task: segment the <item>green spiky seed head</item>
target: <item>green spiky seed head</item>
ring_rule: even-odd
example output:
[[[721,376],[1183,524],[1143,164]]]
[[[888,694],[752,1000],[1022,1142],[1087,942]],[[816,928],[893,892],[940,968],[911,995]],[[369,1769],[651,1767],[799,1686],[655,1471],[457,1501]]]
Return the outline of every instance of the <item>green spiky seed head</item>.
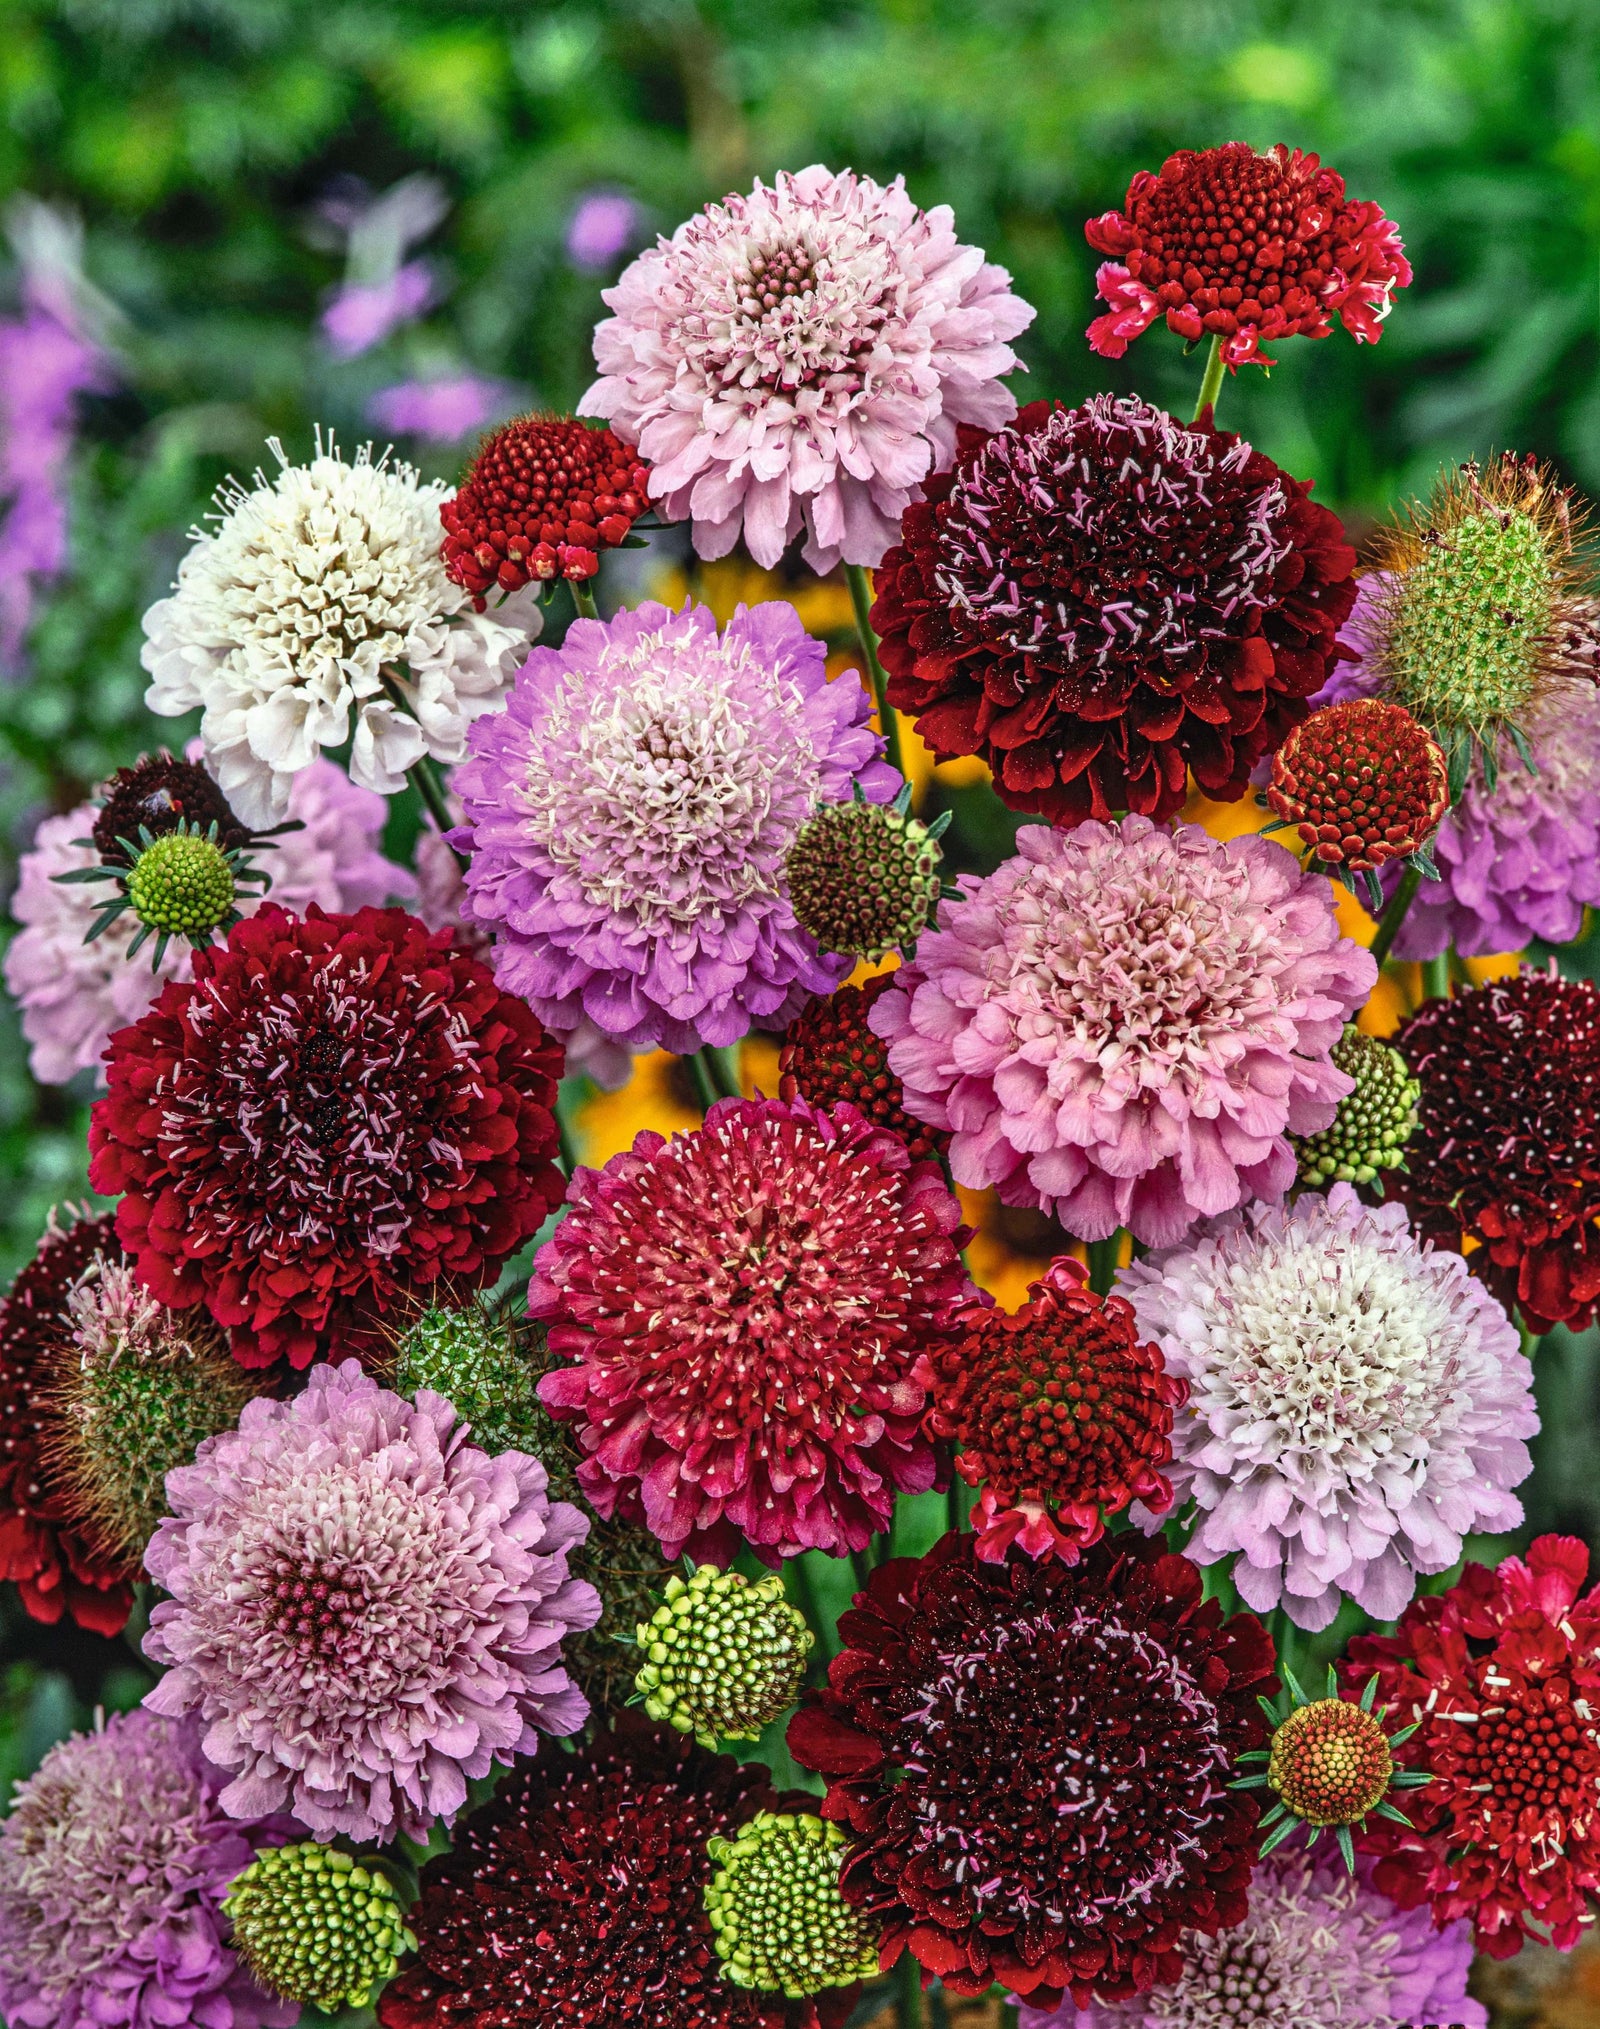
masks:
[[[839,1888],[839,1872],[848,1842],[838,1826],[814,1816],[758,1812],[733,1838],[713,1834],[707,1846],[716,1871],[705,1892],[705,1905],[725,1978],[737,1986],[799,1998],[874,1977],[878,1970],[878,1929],[845,1903]]]
[[[1480,727],[1522,716],[1536,686],[1539,648],[1550,631],[1553,597],[1552,561],[1545,533],[1530,515],[1491,509],[1465,517],[1450,528],[1404,578],[1397,594],[1392,646],[1396,699],[1426,723]]]
[[[1416,1126],[1421,1087],[1396,1049],[1348,1025],[1330,1053],[1332,1062],[1355,1080],[1355,1089],[1339,1102],[1335,1119],[1328,1128],[1297,1140],[1299,1177],[1303,1183],[1319,1188],[1335,1181],[1371,1186],[1383,1171],[1399,1168],[1404,1159],[1405,1144]]]
[[[721,1572],[704,1565],[686,1581],[674,1575],[653,1618],[637,1627],[637,1639],[645,1658],[635,1680],[649,1716],[693,1735],[705,1747],[714,1747],[718,1739],[754,1739],[797,1698],[814,1638],[802,1615],[784,1599],[782,1579],[775,1573],[753,1583],[737,1572]]]
[[[471,1429],[471,1442],[492,1455],[514,1448],[543,1456],[534,1444],[549,1422],[535,1394],[539,1374],[519,1345],[511,1323],[494,1317],[481,1306],[472,1302],[460,1309],[432,1308],[422,1314],[397,1341],[395,1360],[396,1389],[409,1397],[424,1388],[447,1397]]]
[[[821,950],[876,962],[892,951],[912,945],[932,919],[941,893],[939,868],[943,855],[934,833],[900,806],[904,796],[891,806],[855,802],[822,808],[799,832],[788,855],[784,872],[796,921],[814,938]]]
[[[237,892],[234,868],[220,844],[195,832],[175,831],[157,837],[138,854],[126,878],[128,904],[140,922],[157,932],[189,938],[206,937],[233,914]]]
[[[264,1988],[288,2000],[331,2012],[368,2005],[374,1989],[393,1975],[400,1952],[416,1948],[394,1886],[380,1870],[360,1864],[341,1851],[309,1841],[256,1852],[256,1858],[233,1882],[222,1905],[233,1926],[233,1941],[246,1967]]]

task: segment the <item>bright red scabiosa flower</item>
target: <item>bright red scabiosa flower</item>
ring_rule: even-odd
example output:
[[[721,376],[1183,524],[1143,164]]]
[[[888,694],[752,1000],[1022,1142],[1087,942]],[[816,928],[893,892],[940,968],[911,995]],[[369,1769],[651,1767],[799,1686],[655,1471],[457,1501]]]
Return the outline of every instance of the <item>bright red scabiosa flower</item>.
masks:
[[[498,988],[488,967],[399,909],[328,915],[314,905],[303,920],[271,905],[236,927],[223,947],[196,954],[193,983],[169,983],[152,1009],[108,1044],[108,1094],[94,1107],[90,1136],[94,1188],[123,1196],[116,1227],[144,1282],[161,1301],[178,1308],[204,1301],[246,1366],[368,1349],[385,1317],[440,1280],[465,1290],[488,1283],[563,1197],[553,1108],[562,1052],[523,1002]]]
[[[967,1336],[935,1354],[933,1404],[926,1424],[931,1434],[960,1444],[955,1468],[970,1485],[984,1485],[973,1515],[979,1558],[1001,1563],[1013,1541],[1032,1558],[1054,1553],[1070,1563],[1103,1534],[1102,1510],[1115,1514],[1137,1499],[1157,1515],[1171,1506],[1173,1488],[1159,1469],[1171,1459],[1174,1410],[1187,1399],[1187,1384],[1167,1372],[1158,1346],[1141,1342],[1131,1306],[1121,1296],[1100,1297],[1087,1287],[1087,1273],[1077,1261],[1063,1256],[1029,1290],[1029,1301],[1015,1313],[977,1307],[966,1315]]]
[[[606,427],[592,429],[573,418],[536,414],[512,421],[492,433],[478,451],[459,490],[439,508],[445,536],[441,552],[447,576],[473,594],[476,608],[483,611],[490,590],[514,591],[534,581],[564,578],[583,581],[596,575],[601,550],[622,544],[648,503],[646,465]]]
[[[883,1963],[907,1950],[953,1994],[975,1996],[999,1980],[1044,2007],[1070,1988],[1078,2002],[1132,1994],[1180,1976],[1179,1938],[1184,1929],[1213,1934],[1244,1919],[1259,1806],[1228,1785],[1236,1757],[1268,1736],[1257,1698],[1275,1687],[1272,1643],[1258,1621],[1204,1601],[1198,1568],[1156,1542],[1124,1534],[1091,1546],[1076,1565],[1011,1555],[1000,1565],[980,1560],[972,1533],[949,1534],[920,1560],[894,1559],[879,1568],[839,1627],[845,1648],[787,1730],[795,1759],[829,1778],[823,1816],[846,1823],[853,1840],[840,1880],[845,1899],[884,1923]]]
[[[1136,173],[1121,210],[1109,212],[1085,224],[1090,245],[1113,258],[1099,268],[1096,287],[1111,309],[1089,326],[1090,347],[1104,356],[1116,358],[1163,313],[1170,329],[1190,341],[1216,334],[1230,369],[1251,361],[1271,365],[1261,346],[1290,336],[1330,336],[1335,315],[1358,341],[1377,342],[1395,290],[1413,279],[1396,227],[1374,202],[1347,199],[1343,179],[1312,154],[1277,146],[1264,156],[1238,141],[1204,151],[1178,150],[1157,173]]]
[[[780,1096],[789,1101],[800,1095],[824,1110],[846,1101],[874,1123],[902,1139],[914,1161],[947,1155],[951,1134],[918,1120],[905,1111],[903,1083],[888,1065],[887,1045],[869,1029],[867,1018],[872,1005],[893,983],[893,974],[879,974],[858,987],[842,986],[831,997],[816,999],[789,1025],[780,1057]]]
[[[1385,1173],[1385,1190],[1406,1202],[1413,1226],[1437,1243],[1462,1248],[1469,1238],[1481,1244],[1468,1256],[1473,1270],[1508,1309],[1518,1306],[1531,1330],[1543,1333],[1559,1321],[1581,1331],[1600,1310],[1600,1001],[1594,983],[1560,977],[1550,972],[1526,971],[1447,999],[1427,1000],[1393,1040],[1423,1089],[1405,1169]]]
[[[903,1143],[844,1103],[828,1112],[801,1100],[720,1101],[700,1129],[671,1139],[646,1131],[601,1171],[577,1169],[570,1189],[571,1211],[539,1254],[529,1292],[530,1314],[550,1322],[550,1351],[575,1363],[544,1375],[539,1397],[555,1416],[574,1424],[584,1457],[577,1474],[585,1496],[602,1516],[646,1521],[670,1558],[684,1552],[725,1565],[743,1540],[771,1565],[809,1549],[858,1550],[889,1521],[896,1491],[925,1491],[936,1483],[935,1451],[921,1430],[930,1376],[927,1356],[957,1333],[957,1313],[975,1297],[958,1255],[969,1234],[937,1163],[912,1161]]]
[[[65,1488],[51,1469],[52,1439],[50,1399],[55,1391],[57,1350],[71,1338],[68,1296],[98,1255],[113,1261],[122,1259],[112,1215],[76,1217],[61,1225],[53,1213],[33,1259],[20,1272],[0,1307],[0,1578],[15,1581],[27,1613],[36,1620],[54,1624],[64,1615],[99,1634],[114,1635],[125,1625],[132,1599],[130,1582],[138,1567],[96,1552]]]
[[[1123,809],[1166,819],[1183,805],[1188,768],[1210,797],[1241,797],[1253,768],[1302,718],[1340,653],[1335,639],[1355,600],[1355,555],[1336,516],[1309,500],[1309,489],[1237,436],[1203,424],[1187,427],[1137,397],[1098,395],[1076,410],[1038,401],[994,434],[962,429],[954,470],[930,480],[877,574],[872,621],[880,636],[892,704],[915,717],[919,734],[941,759],[976,753],[990,764],[1003,802],[1068,825]]]
[[[1577,1539],[1550,1535],[1534,1540],[1526,1561],[1511,1556],[1494,1569],[1470,1562],[1449,1592],[1413,1601],[1394,1636],[1358,1635],[1343,1670],[1348,1689],[1379,1671],[1379,1701],[1391,1721],[1418,1729],[1393,1749],[1397,1763],[1433,1778],[1404,1799],[1414,1828],[1372,1819],[1362,1843],[1382,1855],[1375,1882],[1405,1909],[1429,1902],[1437,1926],[1470,1916],[1479,1948],[1497,1959],[1513,1956],[1530,1936],[1568,1950],[1576,1943],[1600,1888],[1600,1736],[1600,1587],[1583,1594],[1589,1552]]]
[[[503,2029],[514,2021],[551,2029],[778,2029],[841,2022],[855,2000],[852,1988],[819,1997],[814,2011],[788,2015],[781,1997],[750,1992],[725,1980],[702,1898],[714,1871],[707,1840],[732,1834],[758,1811],[779,1807],[765,1768],[705,1752],[687,1738],[627,1720],[570,1756],[551,1754],[524,1768],[458,1828],[453,1851],[429,1863],[407,1921],[418,1939],[416,1958],[382,1993],[377,2014],[385,2029]]]

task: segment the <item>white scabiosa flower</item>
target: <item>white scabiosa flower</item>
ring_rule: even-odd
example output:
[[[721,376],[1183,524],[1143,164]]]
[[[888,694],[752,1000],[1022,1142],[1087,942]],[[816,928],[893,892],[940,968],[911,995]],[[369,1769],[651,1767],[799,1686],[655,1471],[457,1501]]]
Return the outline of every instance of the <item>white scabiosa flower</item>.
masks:
[[[466,727],[500,705],[517,665],[541,623],[534,591],[516,594],[491,613],[474,614],[470,595],[447,578],[441,561],[439,508],[451,489],[362,448],[348,464],[318,433],[317,454],[308,465],[291,465],[277,439],[268,441],[281,469],[274,479],[257,472],[253,491],[232,483],[218,494],[216,531],[197,531],[171,594],[146,612],[142,664],[153,676],[145,701],[159,715],[176,716],[201,706],[206,763],[245,824],[264,827],[285,816],[291,780],[324,750],[350,742],[350,778],[362,787],[393,795],[423,753],[448,766],[464,759]]]

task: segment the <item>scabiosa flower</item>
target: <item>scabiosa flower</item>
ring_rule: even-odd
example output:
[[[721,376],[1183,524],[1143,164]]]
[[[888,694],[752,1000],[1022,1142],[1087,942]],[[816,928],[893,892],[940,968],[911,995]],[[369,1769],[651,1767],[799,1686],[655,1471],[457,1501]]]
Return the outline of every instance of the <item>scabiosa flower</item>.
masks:
[[[1261,345],[1293,336],[1327,337],[1336,316],[1357,341],[1377,342],[1395,292],[1413,279],[1396,227],[1373,201],[1347,199],[1343,178],[1313,155],[1279,145],[1264,155],[1237,141],[1204,151],[1178,150],[1156,174],[1140,170],[1131,182],[1123,207],[1086,223],[1089,245],[1112,258],[1097,271],[1097,291],[1111,309],[1089,325],[1089,343],[1102,356],[1120,358],[1128,345],[1164,313],[1168,327],[1191,343],[1209,333],[1222,339],[1222,356],[1231,369],[1248,362],[1272,365]]]
[[[567,1553],[587,1532],[577,1509],[547,1500],[544,1467],[514,1450],[492,1459],[465,1440],[451,1403],[424,1390],[414,1406],[347,1363],[313,1369],[304,1391],[287,1402],[252,1401],[235,1430],[206,1441],[193,1464],[168,1475],[169,1516],[146,1553],[148,1572],[171,1597],[155,1606],[144,1649],[167,1669],[145,1706],[172,1717],[196,1710],[207,1727],[207,1753],[233,1776],[220,1801],[235,1816],[287,1808],[320,1839],[426,1839],[432,1818],[452,1819],[466,1798],[466,1783],[537,1749],[539,1733],[572,1733],[588,1712],[561,1664],[562,1636],[598,1617],[598,1595],[568,1574]]]
[[[1600,1209],[1600,993],[1591,982],[1560,977],[1553,964],[1549,972],[1526,971],[1447,998],[1427,1000],[1395,1038],[1396,1045],[1422,1086],[1418,1128],[1408,1144],[1406,1168],[1391,1174],[1385,1189],[1403,1199],[1420,1233],[1448,1248],[1478,1242],[1470,1266],[1505,1305],[1518,1307],[1531,1330],[1542,1333],[1559,1321],[1582,1331],[1600,1308],[1600,1241],[1594,1223]]]
[[[1404,1765],[1433,1778],[1406,1800],[1415,1830],[1387,1822],[1372,1826],[1366,1842],[1382,1855],[1375,1882],[1405,1908],[1429,1908],[1437,1926],[1470,1917],[1479,1949],[1498,1959],[1513,1956],[1530,1935],[1570,1950],[1592,1918],[1590,1901],[1600,1890],[1600,1832],[1592,1802],[1600,1776],[1600,1593],[1582,1593],[1590,1553],[1573,1537],[1536,1538],[1525,1560],[1511,1556],[1493,1570],[1472,1562],[1447,1594],[1415,1600],[1394,1636],[1358,1635],[1350,1644],[1347,1680],[1379,1673],[1379,1698],[1391,1716],[1417,1728],[1395,1754]]]
[[[641,225],[641,209],[635,199],[620,191],[594,190],[583,195],[568,222],[565,243],[567,253],[574,266],[593,273],[605,269],[628,248]]]
[[[1188,1246],[1132,1264],[1118,1276],[1143,1332],[1159,1341],[1170,1369],[1189,1383],[1188,1411],[1176,1428],[1171,1476],[1179,1502],[1195,1500],[1200,1520],[1187,1548],[1204,1565],[1229,1558],[1240,1597],[1261,1611],[1281,1605],[1297,1626],[1327,1627],[1345,1593],[1378,1620],[1396,1617],[1413,1593],[1416,1575],[1449,1569],[1468,1534],[1515,1528],[1523,1510],[1511,1492],[1532,1469],[1524,1440],[1539,1429],[1527,1361],[1513,1325],[1458,1256],[1418,1240],[1399,1206],[1366,1207],[1347,1184],[1336,1184],[1326,1197],[1306,1192],[1287,1210],[1264,1206],[1226,1216]]]
[[[1232,1758],[1266,1738],[1255,1697],[1274,1686],[1272,1645],[1257,1620],[1202,1602],[1200,1572],[1186,1559],[1126,1535],[1091,1546],[1077,1565],[1012,1555],[998,1566],[979,1560],[971,1533],[949,1534],[920,1560],[895,1559],[878,1568],[839,1627],[845,1648],[787,1730],[794,1757],[830,1780],[823,1815],[848,1826],[853,1843],[840,1880],[846,1901],[885,1926],[881,1959],[889,1965],[906,1949],[954,1995],[982,1994],[996,1979],[1039,1999],[1139,1992],[1178,1973],[1178,1939],[1186,1928],[1211,1934],[1244,1918],[1258,1807],[1227,1785]]]
[[[806,562],[821,575],[839,563],[875,566],[896,537],[900,518],[928,476],[952,462],[958,423],[995,427],[1015,414],[1015,401],[999,381],[1019,364],[1008,343],[1033,321],[1034,309],[1010,293],[1008,274],[956,240],[951,209],[918,210],[903,187],[815,166],[712,206],[635,260],[603,298],[617,314],[596,326],[595,355],[600,372],[578,412],[604,417],[651,465],[650,489],[666,520],[693,519],[695,547],[704,558],[726,556],[741,535],[755,561],[770,569],[804,526]]]
[[[1326,1128],[1351,1083],[1328,1053],[1376,980],[1372,958],[1338,932],[1328,883],[1303,871],[1283,848],[1254,836],[1218,842],[1191,824],[1167,831],[1136,815],[1109,826],[1088,822],[1071,835],[1032,825],[1018,832],[1017,854],[986,879],[969,878],[869,1015],[915,1116],[950,1132],[953,1175],[972,1189],[995,1185],[1003,1202],[1043,1208],[1080,1238],[1104,1239],[1122,1224],[1150,1245],[1178,1241],[1198,1217],[1230,1210],[1249,1197],[1279,1197],[1295,1179],[1294,1153],[1286,1137]]]
[[[937,1165],[912,1162],[903,1144],[844,1104],[828,1113],[799,1100],[719,1101],[700,1129],[671,1139],[646,1131],[601,1171],[575,1171],[567,1216],[536,1258],[528,1309],[551,1323],[550,1352],[575,1364],[546,1374],[539,1395],[553,1414],[574,1424],[584,1452],[578,1481],[597,1512],[643,1518],[671,1557],[686,1549],[725,1566],[742,1538],[769,1564],[807,1549],[858,1550],[888,1522],[896,1490],[925,1491],[935,1483],[934,1451],[918,1427],[927,1401],[928,1355],[956,1333],[956,1312],[972,1294],[958,1255],[969,1235]]]
[[[950,1133],[930,1127],[905,1111],[902,1083],[888,1066],[887,1046],[868,1026],[869,1012],[880,996],[893,986],[893,974],[879,974],[858,987],[842,986],[829,998],[816,1000],[789,1025],[780,1056],[780,1096],[788,1102],[799,1096],[828,1111],[846,1101],[870,1121],[901,1138],[914,1161],[944,1157],[950,1144]]]
[[[910,949],[933,917],[943,888],[938,870],[943,855],[938,843],[953,813],[947,810],[927,826],[911,815],[909,782],[888,806],[869,803],[858,792],[850,803],[823,806],[799,831],[785,861],[784,877],[796,919],[822,950],[876,963],[894,949]]]
[[[762,1812],[742,1825],[733,1839],[714,1834],[707,1846],[717,1869],[705,1893],[707,1913],[728,1979],[739,1986],[801,1998],[832,1988],[852,1986],[878,1973],[877,1928],[845,1903],[839,1888],[840,1867],[849,1843],[839,1827],[813,1814]]]
[[[425,754],[450,766],[463,759],[468,724],[500,706],[517,660],[542,621],[527,597],[493,616],[470,612],[471,595],[449,580],[439,555],[438,513],[449,489],[420,482],[413,467],[372,460],[367,446],[348,464],[319,435],[316,456],[309,466],[292,465],[276,439],[268,442],[282,470],[272,481],[259,471],[251,492],[233,482],[218,495],[216,533],[197,532],[171,595],[146,612],[142,664],[153,676],[145,701],[158,715],[175,716],[203,707],[201,734],[208,766],[244,822],[261,827],[285,816],[293,777],[329,748],[351,739],[350,774],[356,784],[388,795],[404,787],[406,771]]]
[[[1070,2000],[1053,2010],[1022,2007],[1020,2029],[1284,2029],[1355,2029],[1355,2025],[1446,2025],[1446,2029],[1487,2029],[1488,2012],[1465,1992],[1472,1952],[1470,1927],[1458,1922],[1437,1933],[1425,1912],[1402,1912],[1373,1885],[1374,1862],[1359,1857],[1353,1877],[1335,1855],[1298,1846],[1279,1849],[1257,1869],[1251,1884],[1249,1910],[1241,1924],[1211,1939],[1191,1932],[1181,1940],[1181,1970],[1174,1981],[1127,2000],[1091,2002],[1081,2013]]]
[[[471,373],[456,373],[404,381],[378,390],[367,400],[366,416],[382,430],[396,435],[416,437],[425,443],[443,446],[459,444],[505,416],[520,403],[518,391],[508,383]]]
[[[818,803],[843,801],[857,782],[872,801],[889,801],[900,785],[868,723],[871,701],[853,672],[827,682],[824,652],[784,601],[738,609],[721,636],[707,608],[672,612],[649,602],[606,623],[575,621],[559,651],[536,650],[519,674],[506,713],[474,729],[471,760],[454,778],[467,813],[472,914],[497,933],[496,973],[556,1030],[573,1030],[586,1018],[624,1046],[682,1051],[737,1042],[755,1021],[782,1027],[813,994],[829,992],[849,970],[849,960],[823,954],[797,924],[781,873],[790,846]]]
[[[979,1558],[1001,1563],[1013,1541],[1032,1558],[1056,1553],[1070,1563],[1105,1531],[1101,1510],[1115,1514],[1137,1498],[1153,1514],[1171,1506],[1172,1488],[1161,1470],[1172,1457],[1173,1411],[1186,1400],[1186,1385],[1167,1373],[1158,1347],[1140,1342],[1132,1309],[1119,1295],[1103,1298],[1089,1289],[1082,1265],[1064,1256],[1029,1291],[1029,1300],[1015,1313],[979,1307],[966,1315],[967,1336],[935,1354],[930,1433],[960,1444],[955,1468],[969,1484],[984,1486],[974,1513]]]
[[[1384,1172],[1403,1166],[1408,1141],[1416,1128],[1420,1083],[1410,1076],[1404,1059],[1391,1046],[1350,1025],[1330,1052],[1333,1063],[1354,1080],[1354,1089],[1341,1100],[1332,1125],[1297,1141],[1298,1176],[1303,1183],[1319,1187],[1333,1181],[1372,1186]]]
[[[343,1851],[308,1841],[262,1850],[231,1884],[224,1906],[240,1956],[264,1988],[293,2002],[312,2005],[329,2014],[369,2005],[372,1989],[393,1975],[400,1951],[416,1948],[393,1884],[381,1869],[359,1864]]]
[[[562,1198],[553,1108],[561,1055],[523,1004],[497,988],[487,967],[398,909],[293,918],[270,906],[194,959],[194,984],[169,983],[155,1007],[108,1047],[108,1093],[91,1116],[91,1179],[108,1194],[123,1193],[117,1229],[147,1288],[178,1309],[203,1300],[245,1365],[307,1364],[321,1348],[361,1344],[402,1300],[444,1278],[467,1291],[490,1281]]]
[[[1005,803],[1069,824],[1125,807],[1168,818],[1184,803],[1187,768],[1211,797],[1239,798],[1257,760],[1283,740],[1327,675],[1337,632],[1353,604],[1355,556],[1335,515],[1308,500],[1309,490],[1240,438],[1202,423],[1188,428],[1137,397],[1098,395],[1074,411],[1039,401],[992,437],[963,431],[955,472],[932,483],[881,566],[872,613],[894,706],[915,716],[919,734],[940,757],[977,754],[988,762]]]
[[[225,1778],[203,1757],[197,1726],[137,1710],[59,1743],[18,1791],[0,1830],[0,2010],[22,2029],[288,2029],[298,2011],[260,1991],[229,1946],[221,1905],[229,1882],[251,1859],[251,1839],[283,1833],[268,1820],[229,1821],[218,1799]]]
[[[719,1738],[753,1740],[793,1703],[799,1691],[814,1638],[802,1614],[785,1600],[782,1577],[774,1573],[754,1583],[737,1573],[700,1566],[686,1582],[676,1574],[667,1581],[661,1606],[635,1630],[644,1658],[635,1681],[649,1717],[694,1734],[702,1746],[714,1747]]]

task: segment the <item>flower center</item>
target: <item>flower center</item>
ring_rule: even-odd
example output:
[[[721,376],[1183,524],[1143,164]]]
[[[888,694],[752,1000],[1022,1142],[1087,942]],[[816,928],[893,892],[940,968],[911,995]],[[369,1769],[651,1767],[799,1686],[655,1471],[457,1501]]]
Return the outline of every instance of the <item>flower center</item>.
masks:
[[[350,1573],[339,1559],[311,1557],[301,1564],[284,1557],[276,1560],[264,1591],[275,1610],[276,1626],[287,1641],[304,1655],[321,1660],[345,1659],[359,1646],[361,1628],[368,1604],[359,1573]]]
[[[1334,1698],[1296,1707],[1272,1736],[1267,1782],[1294,1814],[1315,1825],[1352,1824],[1363,1818],[1384,1798],[1394,1769],[1388,1743],[1379,1720],[1351,1702]]]
[[[1500,1813],[1536,1812],[1563,1825],[1589,1810],[1596,1783],[1597,1751],[1593,1729],[1579,1720],[1561,1685],[1516,1684],[1499,1674],[1491,1658],[1480,1665],[1480,1717],[1472,1732],[1470,1759],[1479,1782],[1489,1787],[1475,1799],[1486,1823]]]
[[[227,918],[235,903],[235,880],[227,855],[217,843],[191,833],[171,832],[158,837],[137,856],[127,878],[127,895],[137,920],[153,929],[173,935],[192,936],[215,929]]]

